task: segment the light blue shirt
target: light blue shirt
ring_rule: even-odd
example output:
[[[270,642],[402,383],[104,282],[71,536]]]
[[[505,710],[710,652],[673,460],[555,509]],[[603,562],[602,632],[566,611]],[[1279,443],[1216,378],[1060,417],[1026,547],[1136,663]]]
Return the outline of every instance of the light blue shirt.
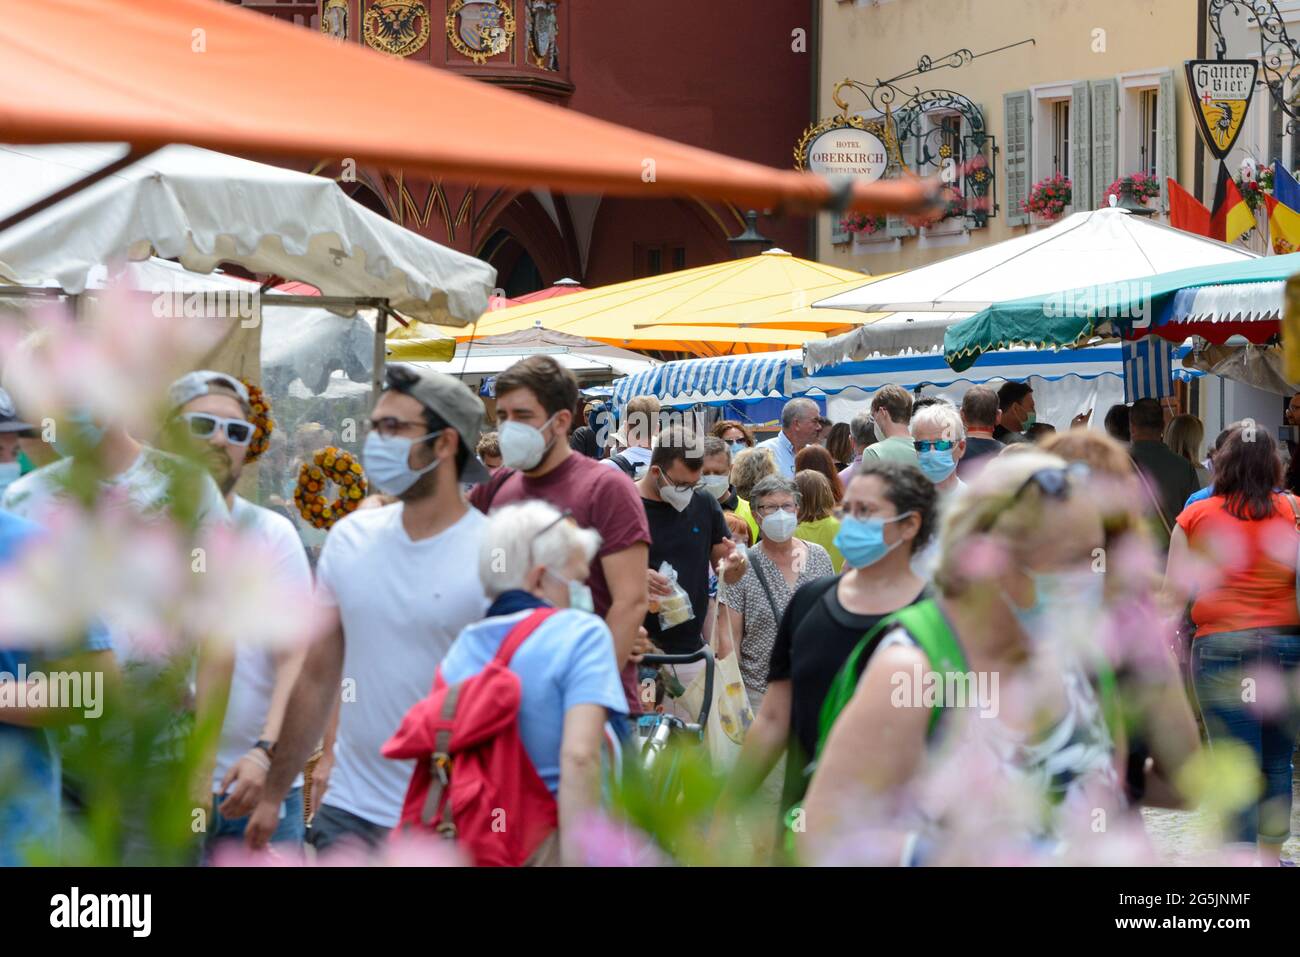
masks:
[[[523,690],[518,721],[523,745],[540,777],[553,794],[558,792],[564,716],[575,705],[596,704],[618,714],[626,714],[627,702],[615,660],[613,638],[603,619],[592,614],[567,608],[551,616],[524,641],[510,662],[510,670],[519,676]],[[447,685],[457,684],[477,674],[491,661],[508,632],[532,611],[489,618],[464,628],[440,665]]]
[[[1212,483],[1189,496],[1184,505],[1184,510],[1197,502],[1210,498],[1215,494]]]
[[[783,432],[779,432],[776,436],[758,443],[756,447],[770,449],[774,455],[779,474],[788,479],[793,479],[795,474],[795,461],[796,453],[792,443]]]

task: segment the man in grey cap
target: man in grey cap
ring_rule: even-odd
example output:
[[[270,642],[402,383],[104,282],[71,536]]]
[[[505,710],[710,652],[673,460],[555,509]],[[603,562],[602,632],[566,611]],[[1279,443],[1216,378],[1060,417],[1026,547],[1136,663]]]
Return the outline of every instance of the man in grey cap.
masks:
[[[478,576],[478,558],[485,517],[465,504],[460,484],[486,481],[490,475],[474,455],[485,413],[481,402],[463,382],[444,374],[390,365],[385,386],[371,414],[362,460],[372,490],[398,498],[396,504],[355,511],[330,528],[317,565],[317,594],[328,621],[323,637],[312,645],[289,703],[263,795],[246,828],[246,842],[255,849],[265,845],[278,825],[280,804],[337,710],[335,746],[320,759],[332,763],[327,789],[316,810],[308,840],[321,852],[344,841],[374,848],[397,823],[414,762],[384,759],[379,750],[411,707],[428,693],[437,667],[463,627],[482,618],[489,604]]]
[[[19,439],[32,429],[31,425],[19,419],[15,406],[7,391],[0,387],[0,496],[21,475],[20,448]]]
[[[237,646],[225,713],[212,772],[212,813],[204,839],[208,852],[221,840],[242,838],[248,815],[260,800],[290,694],[306,654],[306,647],[268,650],[250,636],[250,644]],[[223,373],[202,369],[180,378],[168,390],[173,422],[200,444],[201,460],[221,489],[235,526],[267,552],[287,600],[311,594],[312,580],[306,554],[296,529],[288,518],[236,495],[233,489],[240,478],[256,427],[251,421],[251,401],[243,383]],[[285,848],[300,850],[303,838],[302,775],[298,776],[282,805],[282,813],[273,840]]]

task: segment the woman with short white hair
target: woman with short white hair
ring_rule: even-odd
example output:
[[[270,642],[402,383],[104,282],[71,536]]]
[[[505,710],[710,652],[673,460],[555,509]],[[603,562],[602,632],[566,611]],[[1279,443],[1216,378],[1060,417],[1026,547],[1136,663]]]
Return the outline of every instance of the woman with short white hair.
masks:
[[[604,621],[592,613],[591,595],[585,580],[601,539],[595,531],[580,528],[566,515],[543,501],[529,501],[495,510],[487,519],[479,559],[480,578],[491,603],[485,619],[463,629],[440,666],[447,685],[459,684],[483,670],[517,628],[535,626],[507,663],[520,680],[519,731],[525,751],[549,792],[557,797],[561,857],[568,863],[576,860],[565,839],[582,813],[595,806],[599,797],[600,753],[607,716],[626,714],[627,706],[615,657],[613,639]]]

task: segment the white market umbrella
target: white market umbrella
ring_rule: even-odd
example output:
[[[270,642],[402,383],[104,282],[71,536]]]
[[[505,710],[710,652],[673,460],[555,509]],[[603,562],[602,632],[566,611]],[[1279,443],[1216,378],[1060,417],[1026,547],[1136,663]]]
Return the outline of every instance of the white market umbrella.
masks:
[[[660,365],[659,361],[636,352],[593,340],[539,327],[496,335],[458,344],[454,357],[446,362],[413,363],[451,375],[480,377],[497,375],[517,362],[532,355],[548,355],[560,365],[579,375],[601,375],[613,378],[632,375]]]
[[[1137,279],[1177,269],[1257,258],[1255,253],[1179,230],[1115,207],[1076,213],[1051,226],[892,276],[813,303],[816,308],[896,313],[887,319],[822,342],[807,343],[807,359],[814,368],[907,349],[926,349],[941,346],[946,328],[995,303],[1101,283]]]
[[[127,259],[176,258],[189,270],[208,274],[222,261],[308,283],[327,296],[388,299],[391,308],[421,321],[461,326],[485,312],[496,271],[485,262],[430,241],[351,200],[333,180],[193,147],[172,145],[155,152],[0,233],[0,282],[36,286],[52,281],[69,294],[81,293],[94,266]],[[45,146],[0,146],[0,219],[11,216],[123,156],[127,148],[119,143]]]

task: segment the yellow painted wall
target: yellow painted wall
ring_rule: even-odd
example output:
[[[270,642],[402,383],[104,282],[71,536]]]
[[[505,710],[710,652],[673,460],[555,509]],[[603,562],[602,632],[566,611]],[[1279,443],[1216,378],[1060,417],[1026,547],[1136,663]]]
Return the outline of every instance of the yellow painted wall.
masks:
[[[838,114],[830,96],[836,81],[849,77],[867,84],[911,70],[922,53],[935,58],[964,47],[976,54],[1032,37],[1037,43],[993,54],[956,69],[938,69],[906,81],[923,89],[946,88],[964,94],[983,109],[986,128],[1004,149],[1003,94],[1039,85],[1094,80],[1143,71],[1174,69],[1178,110],[1178,181],[1190,189],[1198,140],[1185,85],[1183,62],[1196,57],[1197,0],[821,0],[819,103],[822,117]],[[817,256],[822,261],[875,274],[910,268],[1025,233],[1031,227],[1007,225],[1004,154],[995,159],[1000,209],[985,228],[970,231],[969,242],[923,247],[917,236],[902,238],[899,252],[855,253],[852,245],[831,245],[831,216],[820,216]],[[851,111],[869,108],[864,98],[850,91],[847,96]],[[1104,30],[1105,52],[1094,52],[1094,30]],[[1119,174],[1131,172],[1120,159]]]

